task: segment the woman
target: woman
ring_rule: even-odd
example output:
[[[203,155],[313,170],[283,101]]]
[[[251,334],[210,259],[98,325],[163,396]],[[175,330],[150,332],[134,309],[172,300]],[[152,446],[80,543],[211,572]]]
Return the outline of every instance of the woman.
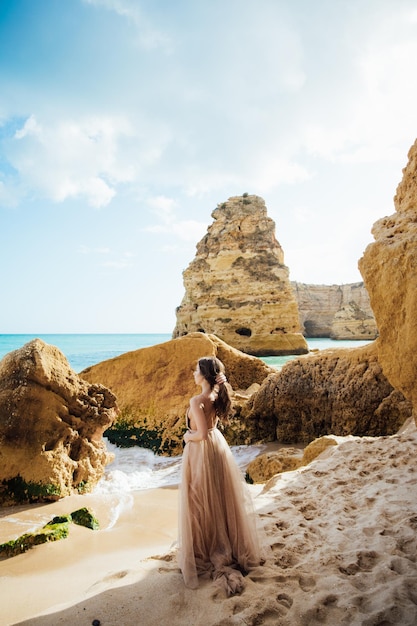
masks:
[[[185,447],[183,452],[179,528],[179,562],[186,587],[197,588],[199,576],[211,577],[222,583],[228,596],[243,590],[243,573],[260,564],[260,554],[256,529],[255,516],[247,486],[225,439],[217,428],[219,421],[226,421],[231,405],[223,363],[213,356],[199,359],[194,375],[195,383],[201,386],[201,393],[191,398],[186,418],[188,429],[184,436]]]

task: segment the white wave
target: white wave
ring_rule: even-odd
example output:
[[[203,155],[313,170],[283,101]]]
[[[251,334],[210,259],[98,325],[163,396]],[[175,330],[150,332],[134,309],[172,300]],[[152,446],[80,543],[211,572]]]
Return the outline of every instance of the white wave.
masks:
[[[108,450],[115,455],[115,459],[106,469],[104,476],[99,482],[95,490],[95,494],[119,494],[148,489],[178,485],[180,481],[181,463],[181,457],[165,457],[156,455],[150,450],[141,447],[119,448],[113,444],[107,443]],[[233,446],[231,450],[240,469],[244,473],[249,462],[264,450],[265,446],[258,445],[254,446]]]

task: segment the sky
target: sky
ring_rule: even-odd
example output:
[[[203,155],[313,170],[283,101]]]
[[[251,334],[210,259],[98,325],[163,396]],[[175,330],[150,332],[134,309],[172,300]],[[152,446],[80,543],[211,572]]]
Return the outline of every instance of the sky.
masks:
[[[372,239],[373,222],[394,212],[393,198],[417,132],[417,4],[412,0],[95,0],[0,0],[0,333],[171,333],[175,325],[175,310],[184,295],[182,272],[195,257],[196,245],[212,222],[211,212],[230,197],[245,193],[261,195],[274,222],[291,280],[315,284],[343,284],[362,280],[356,264]]]

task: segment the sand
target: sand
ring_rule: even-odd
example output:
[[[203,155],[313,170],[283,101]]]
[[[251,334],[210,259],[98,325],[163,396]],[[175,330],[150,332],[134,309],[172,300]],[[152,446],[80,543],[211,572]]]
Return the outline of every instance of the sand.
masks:
[[[138,493],[111,528],[95,532],[81,528],[71,529],[70,538],[53,544],[39,546],[24,555],[0,562],[1,605],[2,625],[21,623],[34,626],[87,625],[98,619],[102,626],[183,626],[240,625],[313,626],[318,623],[333,626],[415,626],[417,622],[417,432],[413,422],[395,436],[377,438],[337,437],[339,445],[329,448],[307,467],[275,477],[264,486],[251,487],[267,551],[267,561],[246,577],[246,587],[241,595],[226,598],[211,580],[202,581],[198,590],[185,589],[177,566],[175,553],[177,494],[175,488]],[[77,500],[69,499],[30,511],[13,512],[17,518],[42,516],[42,521],[48,521],[52,511],[67,512],[87,503],[85,495]],[[107,505],[91,498],[99,514],[106,520]],[[6,522],[3,516],[0,527],[3,532]]]

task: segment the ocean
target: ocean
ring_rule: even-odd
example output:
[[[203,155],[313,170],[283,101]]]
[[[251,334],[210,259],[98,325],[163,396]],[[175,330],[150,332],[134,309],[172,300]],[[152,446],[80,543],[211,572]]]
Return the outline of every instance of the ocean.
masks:
[[[72,369],[78,373],[88,367],[126,352],[148,347],[171,340],[173,335],[166,333],[158,334],[0,334],[0,360],[8,353],[21,347],[33,339],[38,338],[51,345],[58,347],[67,358]],[[370,342],[366,341],[353,341],[349,340],[335,341],[327,338],[307,339],[310,350],[331,348],[352,347],[363,345]],[[290,356],[266,357],[262,359],[271,366],[279,368],[289,360],[297,358],[295,354]]]
[[[172,334],[155,334],[0,334],[0,360],[8,353],[21,347],[34,338],[39,338],[46,342],[59,348],[67,358],[72,369],[78,373],[87,367],[127,352],[169,341]],[[97,485],[94,494],[119,494],[148,489],[178,485],[180,476],[181,457],[159,457],[149,450],[138,447],[121,449],[107,442],[107,447],[115,456],[114,461],[107,466],[104,476]],[[232,452],[239,466],[244,474],[247,464],[267,447],[263,445],[257,446],[232,446]],[[309,349],[318,349],[359,346],[368,343],[367,341],[335,341],[328,339],[308,339]],[[286,356],[284,357],[266,357],[262,360],[279,370],[284,363],[297,356]]]
[[[90,366],[111,358],[118,356],[123,353],[154,345],[168,341],[172,338],[171,334],[164,334],[159,334],[4,334],[0,335],[0,359],[10,351],[18,349],[33,339],[38,338],[60,349],[66,357],[73,370],[78,373]]]

